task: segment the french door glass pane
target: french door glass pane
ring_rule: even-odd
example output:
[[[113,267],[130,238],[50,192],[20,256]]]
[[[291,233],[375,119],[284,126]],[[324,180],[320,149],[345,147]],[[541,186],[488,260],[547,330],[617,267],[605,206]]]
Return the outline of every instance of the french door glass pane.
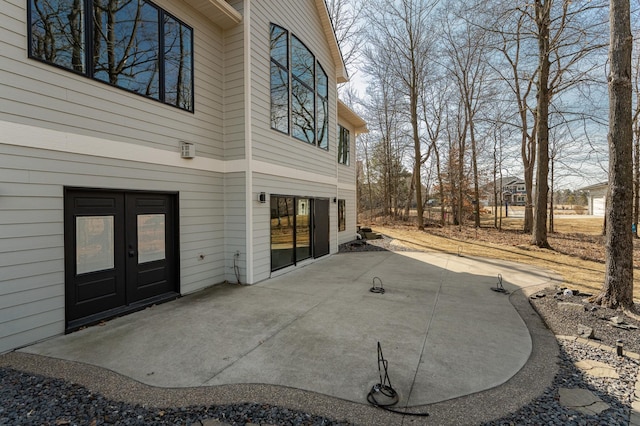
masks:
[[[82,216],[76,218],[76,275],[114,268],[114,216]]]
[[[271,260],[272,270],[276,270],[293,264],[294,260],[294,197],[285,197],[271,196]]]
[[[311,257],[311,235],[310,228],[311,224],[310,207],[310,199],[306,198],[296,198],[296,205],[297,209],[296,214],[296,262]]]
[[[140,264],[165,259],[165,214],[146,214],[137,216],[138,262]]]

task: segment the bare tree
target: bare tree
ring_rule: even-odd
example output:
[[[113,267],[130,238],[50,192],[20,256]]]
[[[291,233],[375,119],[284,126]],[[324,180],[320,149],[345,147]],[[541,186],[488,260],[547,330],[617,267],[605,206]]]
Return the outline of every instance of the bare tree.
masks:
[[[480,227],[480,215],[478,163],[478,142],[476,132],[477,120],[476,115],[486,99],[487,71],[485,52],[487,45],[484,39],[484,32],[480,27],[470,24],[466,18],[455,18],[449,15],[443,28],[444,43],[448,58],[447,66],[457,86],[464,111],[464,130],[460,136],[469,138],[471,150],[471,165],[473,182],[474,221],[475,227]],[[446,5],[455,13],[459,14],[466,9],[468,5],[451,2]],[[464,156],[464,150],[459,153]]]
[[[610,66],[609,79],[609,131],[608,135],[609,153],[609,186],[606,211],[605,277],[601,293],[591,299],[595,302],[610,308],[633,308],[633,240],[631,232],[632,206],[632,94],[631,71],[632,38],[630,26],[630,2],[626,0],[611,0],[610,11],[610,39],[609,58]]]
[[[332,22],[338,43],[339,44],[345,65],[348,69],[352,68],[359,59],[363,52],[361,50],[365,34],[362,27],[363,11],[368,2],[361,0],[357,1],[351,0],[327,0],[326,3]]]
[[[419,97],[423,87],[424,77],[429,70],[432,28],[428,17],[436,4],[436,0],[396,0],[392,1],[380,0],[374,0],[369,18],[375,31],[371,34],[371,38],[385,39],[383,46],[388,49],[387,56],[393,58],[391,72],[407,102],[406,112],[411,126],[411,136],[413,143],[413,170],[417,216],[417,225],[419,229],[423,229],[423,207],[421,169],[423,153],[420,131]]]
[[[340,48],[347,71],[351,78],[357,74],[363,51],[366,32],[363,25],[364,11],[367,6],[367,0],[326,0],[327,8],[329,12],[338,44]],[[360,100],[351,79],[348,83],[342,84],[338,87],[339,98],[350,107],[354,107]]]
[[[589,18],[603,5],[598,2],[576,5],[569,0],[562,0],[558,6],[554,9],[554,0],[535,0],[533,5],[535,22],[537,30],[536,35],[538,46],[537,109],[536,113],[537,155],[536,191],[532,243],[540,247],[549,247],[547,236],[547,211],[549,183],[549,106],[553,96],[566,89],[577,84],[589,72],[580,69],[582,59],[600,47],[596,42],[600,35],[592,31],[599,27],[598,17],[593,21]],[[573,72],[576,76],[566,76]],[[552,65],[555,70],[552,75]],[[552,16],[554,10],[558,11]]]

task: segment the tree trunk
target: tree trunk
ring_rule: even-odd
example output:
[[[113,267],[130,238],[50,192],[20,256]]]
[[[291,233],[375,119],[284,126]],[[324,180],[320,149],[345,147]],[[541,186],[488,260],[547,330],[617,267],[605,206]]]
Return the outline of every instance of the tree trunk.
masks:
[[[439,189],[440,207],[440,211],[441,213],[440,222],[443,227],[445,225],[444,208],[445,203],[444,202],[444,184],[442,176],[441,169],[439,151],[437,147],[434,142],[434,151],[436,158],[437,176]]]
[[[534,207],[533,200],[534,195],[533,190],[534,168],[536,160],[537,147],[536,142],[536,133],[537,129],[535,128],[537,119],[534,119],[534,128],[531,135],[526,135],[526,128],[523,127],[522,142],[521,150],[524,169],[525,193],[525,207],[523,229],[523,233],[531,233],[533,228],[533,205]],[[523,118],[523,126],[525,126],[526,122]]]
[[[640,215],[640,139],[640,123],[638,123],[638,116],[636,112],[635,120],[633,124],[634,140],[634,195],[633,222],[636,226],[636,231],[633,236],[638,239],[638,223]],[[636,105],[637,110],[640,109],[640,106]]]
[[[469,128],[472,151],[472,167],[474,183],[474,224],[475,228],[480,228],[480,211],[479,188],[479,182],[477,160],[477,150],[475,136],[475,131],[473,122],[473,118],[470,118],[469,123]],[[470,116],[472,117],[471,111],[469,111]]]
[[[630,27],[630,2],[626,0],[610,0],[610,36],[609,61],[610,65],[609,84],[609,130],[608,134],[609,156],[609,186],[606,211],[605,277],[601,293],[594,297],[594,301],[610,308],[633,308],[633,240],[631,231],[632,209],[632,110],[631,65],[632,37]]]
[[[548,233],[555,233],[554,224],[554,162],[555,158],[553,156],[551,159],[551,167],[550,184],[551,194],[549,202],[549,220]]]
[[[534,210],[533,233],[532,244],[542,248],[549,248],[547,237],[547,212],[548,190],[549,158],[549,142],[548,111],[551,95],[548,85],[550,68],[549,53],[549,39],[550,11],[552,0],[535,0],[536,21],[538,32],[539,62],[537,120],[536,124],[537,130],[537,154],[538,162],[536,178],[537,190]]]
[[[413,134],[414,150],[414,175],[417,215],[417,223],[418,229],[424,230],[423,212],[421,174],[421,162],[422,156],[421,147],[421,143],[418,126],[418,101],[417,86],[412,87],[412,92],[410,101],[411,105],[411,117]],[[414,80],[414,84],[418,84]]]

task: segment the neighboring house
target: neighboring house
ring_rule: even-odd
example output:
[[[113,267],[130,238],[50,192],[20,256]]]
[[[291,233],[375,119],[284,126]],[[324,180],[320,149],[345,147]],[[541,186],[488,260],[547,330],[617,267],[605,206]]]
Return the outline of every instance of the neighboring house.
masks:
[[[606,200],[606,196],[608,188],[608,182],[603,182],[579,189],[587,193],[588,207],[588,215],[600,216],[604,217],[605,213]]]
[[[502,196],[502,203],[507,203],[510,205],[522,206],[526,205],[526,189],[524,180],[514,177],[505,177],[507,178],[498,179],[496,186],[498,186],[498,197]],[[482,187],[482,195],[481,200],[484,199],[483,205],[494,206],[494,184],[492,182]]]
[[[0,99],[0,353],[225,281],[252,284],[338,251],[338,245],[356,237],[355,136],[366,130],[364,121],[337,99],[336,85],[348,79],[324,0],[139,0],[131,1],[11,0],[0,9]]]

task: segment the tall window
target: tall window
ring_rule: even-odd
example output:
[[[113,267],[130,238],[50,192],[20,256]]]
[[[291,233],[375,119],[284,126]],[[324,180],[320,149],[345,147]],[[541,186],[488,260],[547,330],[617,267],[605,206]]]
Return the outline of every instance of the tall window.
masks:
[[[271,25],[271,45],[270,49],[271,53],[270,79],[271,93],[271,127],[284,133],[289,133],[289,86],[288,35],[287,31],[275,25]]]
[[[340,164],[349,165],[350,147],[350,134],[349,130],[339,125],[338,132],[339,137],[338,146],[338,163]]]
[[[270,30],[270,75],[271,97],[271,128],[289,134],[298,139],[328,151],[328,77],[312,53],[301,40],[284,29],[271,23]]]
[[[29,53],[30,57],[70,70],[124,89],[193,112],[193,30],[150,2],[143,0],[29,0],[28,6],[29,24]]]
[[[339,199],[338,202],[338,231],[345,231],[346,229],[346,203],[344,199]]]

